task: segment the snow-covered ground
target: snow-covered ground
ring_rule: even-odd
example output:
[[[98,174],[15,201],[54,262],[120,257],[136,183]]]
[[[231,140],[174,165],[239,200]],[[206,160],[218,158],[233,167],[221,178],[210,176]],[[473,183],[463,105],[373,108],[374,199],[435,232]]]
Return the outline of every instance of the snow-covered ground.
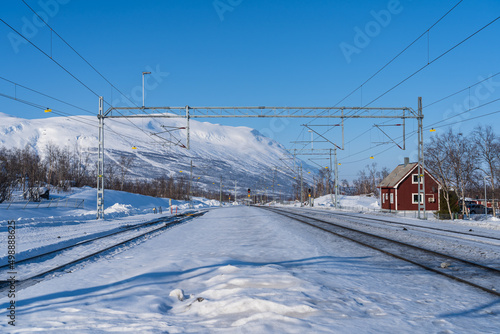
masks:
[[[363,209],[374,210],[380,209],[380,205],[377,197],[369,196],[353,196],[339,195],[338,200],[338,204],[342,207],[350,209],[359,210]],[[332,207],[334,202],[334,195],[324,195],[314,200],[314,204],[317,206],[323,206]]]
[[[33,332],[84,333],[204,333],[208,332],[253,333],[497,333],[500,326],[500,299],[374,251],[324,233],[259,208],[238,206],[210,209],[205,215],[170,229],[143,242],[122,249],[100,259],[79,264],[68,273],[60,274],[16,293],[16,327],[9,326],[5,316],[10,297],[0,295],[0,306],[4,315],[0,323],[0,332],[29,333]],[[70,240],[87,233],[109,229],[136,221],[146,221],[159,216],[151,212],[153,206],[167,206],[168,200],[150,198],[118,192],[107,192],[108,219],[95,222],[95,190],[86,188],[70,196],[89,196],[84,209],[45,208],[12,211],[0,209],[0,255],[5,256],[7,246],[6,219],[17,219],[18,230],[16,237],[20,251],[54,242],[57,235]],[[475,225],[474,230],[500,236],[500,229],[489,229]],[[203,207],[219,204],[199,201]],[[441,224],[435,220],[425,224]],[[407,219],[412,225],[419,222]]]

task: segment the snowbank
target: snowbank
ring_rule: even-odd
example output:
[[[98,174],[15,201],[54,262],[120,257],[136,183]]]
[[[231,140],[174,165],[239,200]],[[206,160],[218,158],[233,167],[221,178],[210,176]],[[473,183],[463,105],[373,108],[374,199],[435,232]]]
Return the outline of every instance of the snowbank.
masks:
[[[338,198],[339,205],[344,208],[361,209],[380,209],[380,205],[377,197],[361,196],[352,196],[340,195]],[[333,207],[332,196],[334,200],[334,195],[326,195],[315,199],[314,202],[316,206],[322,206]]]

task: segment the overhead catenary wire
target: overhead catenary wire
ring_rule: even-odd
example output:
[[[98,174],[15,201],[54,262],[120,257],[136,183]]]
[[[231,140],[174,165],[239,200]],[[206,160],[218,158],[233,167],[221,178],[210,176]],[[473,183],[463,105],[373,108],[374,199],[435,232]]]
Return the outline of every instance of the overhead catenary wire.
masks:
[[[498,75],[500,75],[500,72],[498,72],[494,74],[489,76],[486,78],[477,82],[462,89],[444,97],[439,99],[424,106],[423,105],[423,109],[424,109],[438,103],[443,101],[454,96],[471,88]]]
[[[499,16],[494,19],[459,42],[444,52],[439,55],[417,70],[377,97],[362,107],[360,108],[364,108],[370,105],[396,88],[417,74],[427,67],[443,57],[468,40],[498,20],[500,16]],[[359,138],[371,130],[371,128],[347,142],[347,144]],[[331,128],[323,133],[324,134],[331,130]],[[352,117],[346,117],[346,120],[350,118]],[[455,5],[452,9],[456,7]],[[360,112],[358,111],[356,114]]]
[[[442,16],[435,22],[425,31],[414,40],[395,56],[378,70],[367,79],[360,85],[339,101],[335,104],[338,105],[358,90],[360,89],[381,72],[412,46],[423,37],[430,32],[431,28],[432,29],[449,14],[464,0],[461,0],[457,3]]]
[[[98,94],[82,81],[61,64],[36,45],[10,25],[2,19],[0,17],[0,21],[3,23],[18,35],[21,37],[34,47],[40,52],[52,61],[78,82],[88,90],[94,95],[99,98],[99,94]]]
[[[360,89],[380,73],[399,57],[424,36],[449,14],[464,1],[461,0],[457,3],[428,28],[420,35],[402,50],[367,79],[356,88],[348,94],[334,105],[337,106],[353,94]],[[315,120],[311,120],[308,124],[312,122]]]
[[[123,93],[109,80],[94,66],[73,47],[69,43],[51,26],[44,20],[44,18],[39,15],[25,0],[20,0],[49,28],[49,29],[65,44],[94,71],[103,79],[114,89],[133,105],[140,109],[144,113],[148,115],[150,114],[143,108],[140,108],[137,104],[132,101],[128,96]],[[128,119],[126,120],[133,125],[138,129],[141,129],[135,125]],[[104,101],[107,105],[111,106],[111,104],[106,101]],[[162,124],[156,120],[153,120],[159,124]],[[124,115],[117,111],[121,116],[125,116]],[[135,114],[134,112],[130,111],[131,113]]]
[[[48,98],[53,99],[53,100],[83,111],[91,115],[95,116],[95,113],[91,111],[62,100],[39,91],[21,84],[5,78],[0,76],[0,79],[15,85],[16,87],[20,87]],[[1,94],[1,96],[14,100],[27,104],[32,103],[18,98],[15,96],[13,97],[5,94]],[[118,121],[114,120],[115,123],[121,124],[127,126],[132,126],[131,124]],[[79,116],[68,113],[64,113],[60,112],[58,113],[62,113],[61,116],[72,116],[77,117]],[[40,104],[33,103],[35,106],[42,108]],[[53,113],[57,114],[56,112]]]
[[[44,55],[51,60],[62,69],[77,81],[93,94],[97,97],[99,97],[99,94],[98,94],[82,81],[72,73],[65,67],[53,58],[32,42],[22,34],[2,19],[0,17],[0,21],[3,23],[18,35],[21,37],[34,47],[40,52]],[[146,134],[149,135],[149,134],[129,120],[128,118],[127,120],[130,124]],[[107,105],[111,106],[110,103],[104,100],[104,101]]]
[[[426,64],[415,71],[404,79],[399,82],[373,100],[366,104],[363,108],[368,106],[396,88],[420,72],[424,69],[443,57],[471,38],[473,37],[500,19],[500,16],[497,17],[459,42],[436,57]]]
[[[46,97],[75,108],[95,116],[95,112],[93,112],[87,109],[85,109],[70,103],[54,97],[36,90],[23,85],[10,80],[0,76],[0,79],[13,84],[16,86],[18,86],[30,91]]]
[[[469,118],[460,120],[455,122],[438,125],[443,122],[447,121],[450,119],[471,111],[487,106],[494,102],[500,101],[500,98],[499,98],[476,107],[466,110],[451,117],[445,120],[440,121],[436,122],[424,127],[425,130],[428,130],[432,128],[440,128],[445,127],[464,122],[474,120],[485,117],[495,114],[499,113],[500,111],[496,111],[481,115],[474,116]],[[358,155],[367,151],[372,150],[377,147],[384,145],[385,144],[378,144],[373,147],[351,154],[343,159]],[[350,164],[360,162],[367,159],[362,159],[354,161],[342,162],[345,164]],[[417,134],[417,129],[408,134],[409,139],[410,138]],[[393,147],[388,147],[388,148],[374,155],[379,155],[387,151]],[[403,137],[401,136],[395,138],[398,139]]]
[[[25,0],[21,0],[40,20],[64,43],[77,55],[90,67],[103,79],[114,89],[118,92],[130,102],[135,105],[136,104],[132,101],[114,85],[99,71],[86,59],[74,48],[59,34],[58,34],[56,30],[49,25],[32,7],[27,4]],[[109,102],[108,105],[110,105]]]
[[[97,128],[98,126],[98,122],[87,119],[82,116],[75,115],[56,109],[51,108],[51,113],[64,117],[68,117],[68,120],[91,126]],[[0,93],[0,96],[6,98],[10,99],[29,106],[41,110],[46,110],[47,107],[34,102],[23,99],[18,98],[7,94]],[[112,129],[107,125],[104,126],[112,133],[122,138],[128,143],[131,143],[127,140],[125,140],[125,137],[135,141],[133,142],[144,142],[143,140],[137,137],[132,136],[120,133]],[[126,126],[130,126],[126,123],[116,122]]]
[[[425,65],[421,67],[417,70],[398,83],[387,90],[385,92],[362,107],[363,108],[368,106],[399,86],[420,72],[427,67],[447,54],[486,28],[498,20],[500,16],[499,16],[494,19],[464,39],[436,57]],[[370,129],[355,137],[348,142],[349,143],[359,138],[370,130]],[[347,120],[350,117],[346,117]]]

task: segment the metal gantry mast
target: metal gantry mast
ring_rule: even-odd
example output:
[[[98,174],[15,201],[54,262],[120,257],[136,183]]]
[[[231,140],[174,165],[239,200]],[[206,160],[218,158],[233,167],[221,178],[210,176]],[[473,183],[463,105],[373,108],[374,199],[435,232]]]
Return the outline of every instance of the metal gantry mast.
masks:
[[[99,121],[98,130],[98,153],[97,176],[97,219],[104,219],[104,128],[103,101],[103,97],[99,97],[99,106],[98,123]]]
[[[263,106],[251,107],[192,107],[188,105],[181,107],[111,107],[104,113],[103,98],[100,97],[98,118],[99,124],[98,168],[97,185],[97,219],[103,219],[104,213],[104,118],[186,118],[186,148],[190,149],[190,126],[189,122],[191,118],[299,118],[324,119],[337,118],[341,119],[342,139],[344,132],[344,119],[402,119],[404,124],[405,119],[418,119],[419,127],[419,162],[423,172],[423,137],[421,101],[419,97],[419,110],[418,114],[412,109],[407,107],[395,108],[360,107],[267,107]],[[121,112],[113,116],[113,110],[120,111],[139,111],[140,114],[125,115]],[[335,194],[338,195],[338,179],[335,183]],[[419,187],[419,193],[425,193],[425,186]],[[335,173],[337,178],[337,163],[335,162]],[[425,201],[423,202],[423,210],[425,216]],[[403,125],[403,137],[405,137],[405,130]],[[421,210],[419,205],[419,215]]]
[[[337,151],[337,147],[332,149],[299,149],[289,150],[290,154],[293,154],[293,156],[306,155],[329,155],[329,158],[324,159],[329,159],[330,163],[330,167],[329,172],[331,176],[333,170],[332,165],[332,155],[333,153],[335,166],[334,173],[335,178],[334,183],[334,199],[332,194],[332,198],[331,199],[333,204],[335,208],[337,208],[338,198],[338,172]],[[301,166],[298,168],[302,168],[302,164]]]
[[[424,155],[423,132],[423,122],[422,103],[422,99],[420,96],[418,99],[418,219],[426,219],[426,209],[425,186],[425,172]],[[423,214],[423,216],[420,215]]]

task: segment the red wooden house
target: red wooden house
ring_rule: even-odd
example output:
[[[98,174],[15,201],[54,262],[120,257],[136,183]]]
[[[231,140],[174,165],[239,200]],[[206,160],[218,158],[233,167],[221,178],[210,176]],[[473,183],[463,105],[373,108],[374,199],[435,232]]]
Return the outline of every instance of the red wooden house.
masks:
[[[382,209],[397,211],[414,211],[418,210],[418,164],[405,162],[405,164],[399,165],[379,184],[380,192],[380,201]],[[438,211],[440,199],[440,183],[425,169],[425,198],[420,200],[425,200],[426,211]]]

